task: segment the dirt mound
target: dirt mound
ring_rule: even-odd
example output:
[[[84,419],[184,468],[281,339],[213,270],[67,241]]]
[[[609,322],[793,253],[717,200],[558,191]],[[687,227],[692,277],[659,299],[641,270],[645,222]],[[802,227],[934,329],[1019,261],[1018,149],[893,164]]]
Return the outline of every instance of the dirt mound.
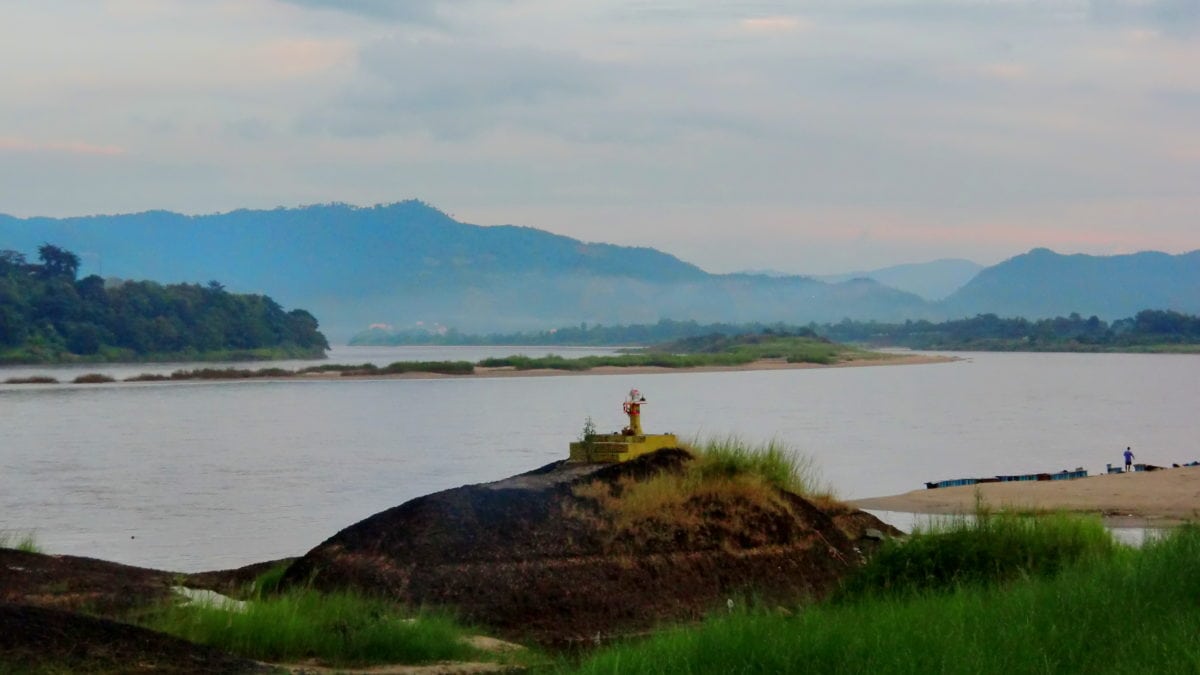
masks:
[[[50,555],[0,548],[0,602],[32,605],[69,610],[84,610],[98,615],[118,616],[137,608],[148,606],[168,597],[175,574],[169,572],[130,566],[91,558],[61,555]]]
[[[466,618],[510,635],[545,642],[568,642],[644,630],[662,622],[694,620],[734,599],[751,596],[770,603],[787,603],[824,595],[848,572],[863,562],[862,548],[875,543],[864,530],[895,531],[868,515],[842,509],[845,529],[816,505],[792,493],[726,481],[721,489],[688,492],[681,500],[670,488],[670,478],[684,475],[692,456],[674,448],[615,465],[554,464],[498,482],[457,488],[419,498],[375,515],[341,531],[292,564],[284,583],[311,583],[322,589],[351,588],[384,593],[409,604],[453,606]]]
[[[0,603],[0,672],[134,673],[248,673],[273,671],[255,662],[233,657],[211,648],[196,645],[176,638],[128,624],[54,609]]]

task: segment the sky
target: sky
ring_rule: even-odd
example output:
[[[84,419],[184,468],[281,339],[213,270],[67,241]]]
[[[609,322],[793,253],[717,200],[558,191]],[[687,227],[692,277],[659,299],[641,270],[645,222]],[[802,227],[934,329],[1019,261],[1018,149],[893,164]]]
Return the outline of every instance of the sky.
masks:
[[[752,269],[819,275],[958,256],[989,265],[1035,247],[1099,255],[1157,249],[1177,253],[1200,248],[1200,0],[111,0],[6,2],[0,35],[0,214],[66,216],[165,209],[195,214],[335,202],[368,206],[416,197],[470,223],[526,225],[590,241],[657,247],[716,273]]]

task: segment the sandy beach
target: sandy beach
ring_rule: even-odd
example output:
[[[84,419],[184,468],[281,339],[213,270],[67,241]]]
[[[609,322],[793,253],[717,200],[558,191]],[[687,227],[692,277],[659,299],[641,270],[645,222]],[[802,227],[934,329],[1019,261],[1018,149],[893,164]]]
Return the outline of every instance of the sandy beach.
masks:
[[[958,487],[914,490],[900,495],[854,500],[852,504],[862,509],[939,514],[970,513],[974,510],[977,493],[993,509],[1068,511],[1099,514],[1114,525],[1169,525],[1200,520],[1200,467],[1182,467],[1150,472],[1138,472],[1127,474],[1105,474],[1081,479],[1060,481],[993,483]]]

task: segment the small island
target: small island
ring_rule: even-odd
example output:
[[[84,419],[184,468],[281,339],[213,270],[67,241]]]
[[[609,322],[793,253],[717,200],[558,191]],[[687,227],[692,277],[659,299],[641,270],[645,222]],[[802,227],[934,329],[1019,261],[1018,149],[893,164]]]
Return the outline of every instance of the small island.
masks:
[[[354,364],[325,364],[295,369],[274,367],[253,369],[225,368],[180,369],[168,374],[146,373],[125,378],[125,382],[212,380],[368,378],[506,377],[581,374],[644,374],[660,372],[699,372],[769,370],[880,365],[909,365],[939,363],[959,360],[953,357],[919,354],[871,352],[808,335],[768,332],[735,336],[714,335],[703,338],[682,340],[619,354],[567,358],[552,354],[540,358],[517,355],[485,359],[476,363],[465,361],[399,361],[382,367],[372,363]],[[4,379],[4,384],[58,384],[58,380],[47,375]],[[114,378],[97,372],[74,377],[73,384],[103,384],[115,382]]]
[[[164,285],[149,281],[106,280],[94,274],[78,280],[79,255],[47,243],[38,249],[38,263],[29,262],[21,252],[0,249],[0,364],[24,364],[88,362],[187,361],[244,360],[295,358],[323,358],[329,345],[314,316],[302,309],[285,310],[267,295],[228,293],[221,283]]]

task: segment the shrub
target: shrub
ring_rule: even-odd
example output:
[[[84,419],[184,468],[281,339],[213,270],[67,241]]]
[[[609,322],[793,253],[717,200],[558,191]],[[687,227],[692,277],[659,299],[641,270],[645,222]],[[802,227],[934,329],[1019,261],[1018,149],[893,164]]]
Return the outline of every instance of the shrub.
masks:
[[[420,373],[429,373],[453,375],[468,375],[474,373],[474,364],[466,361],[426,361],[422,362],[395,362],[381,369],[380,372],[387,374]]]
[[[336,372],[340,373],[353,372],[366,372],[378,370],[377,366],[371,363],[364,363],[359,365],[335,364],[325,364],[303,368],[298,372],[302,374],[307,373],[313,373]]]
[[[78,376],[73,379],[73,383],[78,384],[88,384],[109,383],[117,381],[112,377],[98,373],[91,373]]]
[[[5,384],[54,384],[58,383],[58,379],[48,376],[30,376],[26,377],[16,377],[5,379]]]
[[[172,379],[172,377],[167,375],[148,373],[143,373],[138,375],[125,378],[124,382],[147,382],[168,381]]]

